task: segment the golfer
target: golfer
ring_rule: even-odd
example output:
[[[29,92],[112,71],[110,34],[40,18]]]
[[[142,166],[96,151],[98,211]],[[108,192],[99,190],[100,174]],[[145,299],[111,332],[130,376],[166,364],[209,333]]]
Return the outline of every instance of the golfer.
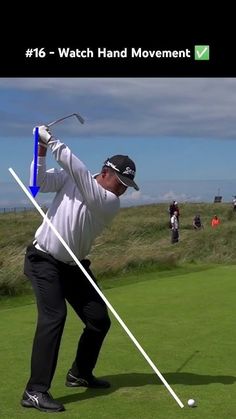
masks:
[[[33,343],[31,362],[31,374],[21,401],[22,406],[49,412],[59,412],[65,410],[64,406],[53,399],[48,391],[51,385],[57,363],[59,348],[67,313],[66,306],[66,301],[70,304],[84,324],[83,332],[79,339],[75,358],[66,376],[66,385],[70,387],[110,388],[110,382],[96,378],[93,373],[103,341],[110,327],[110,321],[105,303],[79,268],[56,236],[44,220],[36,232],[34,241],[27,248],[25,259],[24,272],[31,282],[37,301],[38,317],[37,326]],[[136,168],[134,162],[126,155],[115,155],[105,161],[100,173],[92,176],[84,164],[75,156],[67,146],[52,136],[47,127],[40,125],[37,173],[38,184],[41,192],[54,192],[55,196],[47,214],[48,218],[95,282],[97,282],[90,269],[90,262],[87,258],[94,240],[112,220],[118,212],[120,205],[119,197],[125,192],[128,186],[139,189],[134,180]],[[46,148],[50,149],[55,159],[62,168],[46,170]],[[31,168],[31,179],[33,179],[34,166],[32,161]]]

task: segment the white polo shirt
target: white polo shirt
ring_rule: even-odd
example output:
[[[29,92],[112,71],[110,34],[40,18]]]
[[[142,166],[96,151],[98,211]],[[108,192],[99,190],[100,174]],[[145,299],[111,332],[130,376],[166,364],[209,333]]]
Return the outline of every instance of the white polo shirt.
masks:
[[[170,222],[171,220],[172,229],[177,230],[178,230],[178,220],[176,215],[175,214],[171,217]]]
[[[62,169],[56,169],[46,170],[46,157],[39,157],[37,168],[37,181],[42,193],[55,192],[56,194],[50,207],[47,212],[48,218],[80,261],[84,259],[88,254],[95,239],[112,220],[118,212],[120,207],[120,199],[113,193],[104,189],[91,174],[82,161],[72,154],[71,150],[64,144],[55,138],[51,138],[49,146],[56,160]],[[60,261],[67,263],[72,261],[71,257],[44,219],[44,221],[36,232],[35,237],[41,249],[47,252]],[[30,171],[31,185],[33,177],[34,162],[32,162]]]

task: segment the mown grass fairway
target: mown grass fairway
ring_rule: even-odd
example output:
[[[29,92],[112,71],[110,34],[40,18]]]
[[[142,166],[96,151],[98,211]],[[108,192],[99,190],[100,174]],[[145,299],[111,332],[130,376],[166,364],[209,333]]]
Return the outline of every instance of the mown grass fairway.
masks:
[[[157,419],[197,418],[206,419],[231,419],[236,417],[236,333],[235,322],[236,266],[224,266],[192,273],[162,277],[158,271],[143,275],[143,280],[133,284],[134,277],[129,285],[104,290],[106,296],[182,401],[186,407],[180,408],[131,341],[116,320],[112,316],[112,327],[103,348],[95,373],[111,381],[112,387],[107,390],[69,389],[64,386],[65,376],[73,358],[78,334],[80,334],[82,326],[72,311],[69,311],[57,369],[51,389],[53,396],[65,404],[66,412],[58,414],[50,414],[50,418],[57,417],[92,419]],[[1,419],[11,419],[44,417],[44,413],[31,409],[22,408],[19,403],[29,372],[30,353],[36,314],[35,306],[29,296],[29,304],[0,310],[1,343],[0,348],[1,396],[0,415]],[[197,399],[198,407],[189,409],[186,401],[190,398]]]

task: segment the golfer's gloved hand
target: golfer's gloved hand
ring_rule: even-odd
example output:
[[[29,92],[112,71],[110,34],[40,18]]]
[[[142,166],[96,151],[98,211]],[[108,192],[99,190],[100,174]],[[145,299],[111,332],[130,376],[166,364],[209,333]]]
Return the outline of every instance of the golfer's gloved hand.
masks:
[[[50,132],[48,127],[44,125],[40,126],[38,126],[39,139],[39,143],[42,145],[46,146],[47,145],[49,141],[52,136],[51,132]],[[33,130],[33,134],[35,134],[35,132],[36,126]]]

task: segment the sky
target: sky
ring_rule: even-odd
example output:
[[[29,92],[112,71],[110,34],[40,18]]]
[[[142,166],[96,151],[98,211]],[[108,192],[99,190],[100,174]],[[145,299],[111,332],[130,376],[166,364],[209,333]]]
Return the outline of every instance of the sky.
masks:
[[[236,145],[236,78],[0,78],[0,143],[1,147],[0,160],[0,208],[27,206],[31,203],[9,172],[9,167],[13,168],[25,185],[29,187],[29,168],[33,157],[34,139],[32,132],[34,126],[48,123],[73,112],[79,112],[85,120],[85,125],[80,125],[74,117],[52,128],[53,134],[68,146],[86,165],[92,173],[98,173],[105,159],[115,154],[125,154],[135,161],[137,171],[135,179],[140,188],[139,192],[129,188],[121,198],[121,206],[129,206],[164,202],[168,204],[173,200],[180,202],[213,202],[215,195],[221,195],[224,202],[232,202],[232,195],[236,195],[235,153]],[[39,193],[36,198],[40,205],[48,205],[52,199],[52,195]],[[47,162],[48,169],[58,165],[48,151]]]

